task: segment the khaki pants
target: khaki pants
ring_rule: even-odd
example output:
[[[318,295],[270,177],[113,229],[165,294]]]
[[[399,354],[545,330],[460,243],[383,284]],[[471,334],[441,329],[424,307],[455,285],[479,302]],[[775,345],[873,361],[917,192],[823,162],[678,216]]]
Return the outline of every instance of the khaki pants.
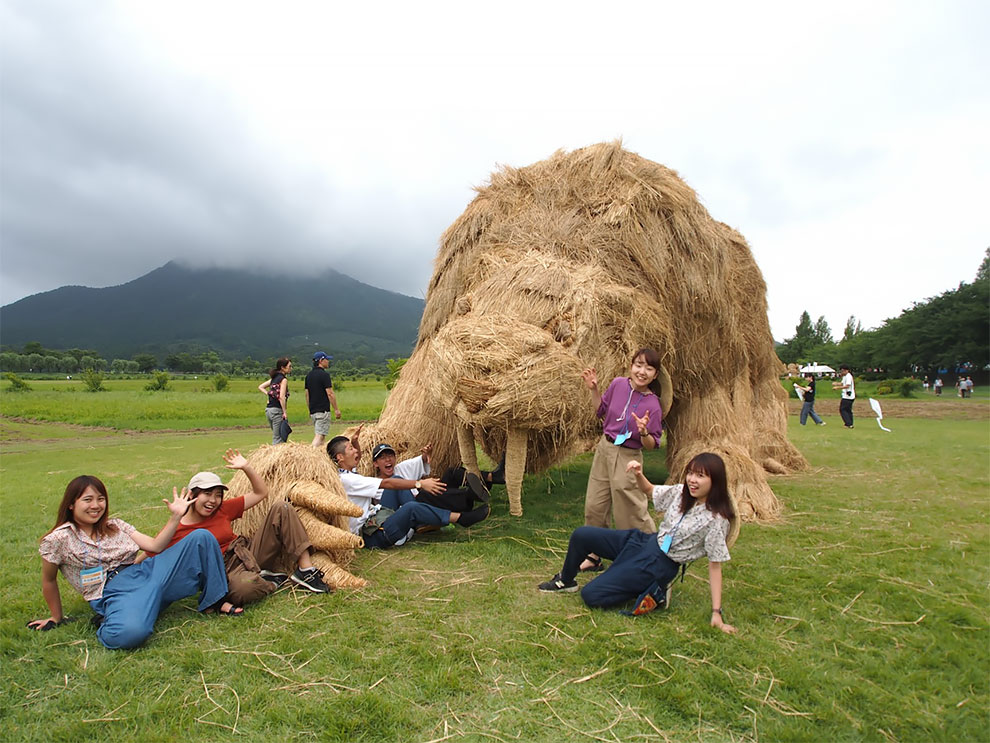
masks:
[[[308,536],[293,506],[285,500],[273,504],[264,522],[250,539],[240,535],[232,542],[225,553],[224,560],[229,588],[227,599],[235,605],[242,606],[260,600],[275,590],[275,585],[260,576],[261,569],[291,572],[295,568],[302,553],[311,547]]]
[[[614,445],[602,436],[597,445],[587,487],[585,509],[585,525],[610,528],[613,516],[616,529],[638,529],[646,533],[657,532],[655,524],[648,512],[648,496],[639,489],[634,476],[626,471],[627,464],[632,461],[642,462],[641,450]]]

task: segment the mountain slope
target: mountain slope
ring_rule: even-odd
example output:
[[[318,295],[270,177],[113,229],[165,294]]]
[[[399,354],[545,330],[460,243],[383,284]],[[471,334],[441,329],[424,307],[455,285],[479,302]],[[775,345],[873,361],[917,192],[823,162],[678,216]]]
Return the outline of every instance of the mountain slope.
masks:
[[[372,287],[333,270],[312,278],[271,277],[239,270],[217,269],[193,270],[171,263],[123,285],[98,289],[70,286],[28,297],[0,309],[3,345],[18,346],[34,340],[49,348],[89,348],[98,350],[107,358],[128,358],[141,351],[161,356],[170,352],[214,350],[224,357],[251,356],[259,360],[282,354],[293,355],[321,348],[341,359],[362,355],[371,360],[392,356],[407,356],[412,350],[424,304],[422,300]]]

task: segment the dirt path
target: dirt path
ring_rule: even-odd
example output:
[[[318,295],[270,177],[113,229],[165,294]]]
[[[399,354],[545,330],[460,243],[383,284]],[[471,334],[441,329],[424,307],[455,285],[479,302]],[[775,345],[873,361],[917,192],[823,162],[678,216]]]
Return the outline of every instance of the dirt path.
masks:
[[[990,401],[982,399],[948,399],[916,400],[893,398],[877,398],[880,402],[885,418],[899,418],[947,419],[966,420],[990,420]],[[838,415],[838,399],[816,400],[815,409],[819,414]],[[874,416],[867,398],[857,398],[853,413],[858,416]],[[788,399],[788,413],[798,416],[803,402],[795,399]]]

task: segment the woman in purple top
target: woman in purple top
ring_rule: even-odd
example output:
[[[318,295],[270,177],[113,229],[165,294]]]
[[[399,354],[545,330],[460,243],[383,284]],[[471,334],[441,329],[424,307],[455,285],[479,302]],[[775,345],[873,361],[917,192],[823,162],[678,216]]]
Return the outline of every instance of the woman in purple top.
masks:
[[[597,406],[597,417],[603,421],[603,435],[596,448],[586,493],[585,512],[585,525],[609,528],[613,519],[617,529],[638,529],[646,533],[656,532],[656,525],[648,513],[647,500],[627,471],[628,464],[633,461],[642,463],[642,448],[650,450],[658,448],[662,429],[662,413],[659,400],[660,385],[657,378],[660,368],[659,356],[654,349],[642,348],[633,354],[629,377],[615,377],[603,395],[598,391],[597,372],[588,368],[582,374]],[[601,559],[592,553],[581,566],[582,570],[602,570]]]

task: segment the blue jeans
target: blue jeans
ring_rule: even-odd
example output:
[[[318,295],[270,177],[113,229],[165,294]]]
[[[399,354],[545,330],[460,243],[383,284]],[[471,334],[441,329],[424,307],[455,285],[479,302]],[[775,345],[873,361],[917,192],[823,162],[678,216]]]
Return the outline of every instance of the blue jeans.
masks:
[[[646,534],[637,529],[615,530],[598,527],[583,526],[576,529],[571,535],[561,577],[566,582],[574,579],[584,558],[591,552],[613,562],[608,568],[581,589],[581,597],[589,607],[605,607],[614,606],[635,599],[655,582],[665,588],[676,576],[679,566],[660,550],[656,533]]]
[[[416,501],[410,490],[397,491],[384,490],[381,501],[382,506],[394,510],[393,514],[386,519],[381,528],[372,534],[364,537],[364,548],[388,548],[420,526],[445,526],[450,523],[450,511]]]
[[[199,610],[203,610],[221,601],[227,593],[228,587],[223,558],[216,538],[205,529],[197,529],[165,551],[138,564],[129,566],[106,582],[102,597],[89,602],[94,611],[105,618],[97,631],[97,637],[104,646],[110,649],[137,648],[150,636],[159,613],[172,602],[200,593]]]
[[[800,425],[806,425],[806,421],[810,414],[810,416],[815,424],[819,425],[822,423],[822,419],[818,416],[814,410],[814,401],[804,401],[800,414]]]

